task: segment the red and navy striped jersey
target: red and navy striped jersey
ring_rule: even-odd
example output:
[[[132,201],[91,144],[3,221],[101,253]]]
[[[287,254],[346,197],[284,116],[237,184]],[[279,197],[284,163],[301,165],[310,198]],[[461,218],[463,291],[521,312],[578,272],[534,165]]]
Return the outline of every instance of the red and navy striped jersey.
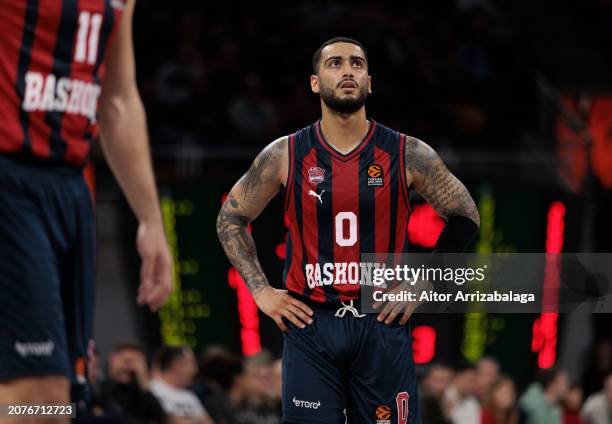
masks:
[[[0,105],[0,154],[10,155],[52,163],[82,166],[88,159],[91,142],[97,135],[96,112],[104,71],[104,59],[113,35],[117,30],[121,13],[125,5],[125,0],[0,0]]]
[[[410,209],[404,162],[405,136],[372,120],[368,134],[352,152],[343,154],[335,150],[325,139],[318,122],[289,136],[289,174],[285,195],[285,206],[289,224],[289,232],[284,277],[285,287],[290,291],[319,302],[358,299],[362,274],[361,253],[402,253],[408,250],[407,226],[410,215]]]

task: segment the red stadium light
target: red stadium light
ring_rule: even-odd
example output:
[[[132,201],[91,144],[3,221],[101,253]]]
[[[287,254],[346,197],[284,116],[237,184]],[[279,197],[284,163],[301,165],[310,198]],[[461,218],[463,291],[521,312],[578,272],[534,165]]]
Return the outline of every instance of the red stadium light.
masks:
[[[446,223],[428,203],[421,204],[415,205],[408,224],[408,231],[409,239],[412,244],[417,244],[429,248],[433,248],[435,245]]]
[[[241,276],[235,268],[231,267],[228,272],[228,285],[236,290],[237,294],[239,318],[241,326],[241,337],[242,351],[245,356],[253,355],[261,351],[261,344],[259,328],[258,308],[250,292]]]
[[[436,349],[436,330],[430,326],[417,326],[412,330],[413,344],[413,359],[416,364],[424,364],[429,362],[434,358]]]
[[[559,276],[559,259],[556,255],[562,252],[564,237],[564,220],[566,209],[562,202],[556,201],[551,204],[548,213],[547,226],[546,249],[547,256],[546,261],[544,282],[543,311],[540,317],[534,321],[532,335],[532,352],[538,352],[538,367],[544,369],[550,368],[555,365],[558,327],[558,313],[556,309],[558,302]]]

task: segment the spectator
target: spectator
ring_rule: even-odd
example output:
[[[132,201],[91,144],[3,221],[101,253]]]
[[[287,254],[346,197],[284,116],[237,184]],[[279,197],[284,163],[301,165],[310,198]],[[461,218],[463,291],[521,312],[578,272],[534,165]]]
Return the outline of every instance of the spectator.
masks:
[[[95,347],[90,350],[89,360],[87,362],[87,370],[88,382],[92,392],[95,396],[100,390],[101,379],[102,375],[100,363],[100,358],[99,351]]]
[[[587,399],[581,411],[581,417],[585,424],[608,424],[612,423],[612,374],[609,374],[605,380],[604,387],[602,391],[592,395]]]
[[[107,363],[108,379],[102,382],[99,395],[94,398],[94,413],[128,424],[147,423],[165,423],[166,417],[160,404],[150,391],[149,375],[145,353],[139,345],[126,342],[115,346],[108,355]]]
[[[447,387],[444,393],[444,407],[453,424],[479,424],[481,412],[479,403],[475,395],[476,391],[476,372],[473,366],[466,366],[457,372],[452,380],[451,384]]]
[[[439,424],[450,424],[450,419],[445,415],[442,402],[445,388],[448,386],[453,376],[453,371],[450,367],[440,363],[434,363],[429,368],[422,381],[421,388],[421,416],[424,423]]]
[[[281,403],[282,399],[282,358],[278,358],[273,362],[272,369],[272,373],[273,383],[271,387],[270,393],[272,402],[276,404],[280,413],[282,413]]]
[[[484,403],[481,418],[481,424],[519,424],[520,420],[520,414],[517,405],[517,395],[515,385],[512,379],[505,375],[501,375],[492,383],[484,394]]]
[[[278,424],[282,423],[280,410],[273,400],[270,389],[273,387],[273,371],[272,366],[273,360],[271,354],[266,350],[245,359],[245,371],[244,376],[241,380],[243,398],[237,409],[236,414],[238,424]]]
[[[254,74],[246,75],[245,82],[246,90],[238,97],[231,102],[228,112],[229,119],[233,127],[237,129],[243,136],[250,137],[261,140],[262,139],[272,137],[278,130],[278,126],[276,120],[276,112],[274,104],[265,94],[260,78]]]
[[[562,424],[562,413],[560,403],[568,389],[568,377],[566,372],[562,370],[551,368],[552,369],[541,370],[538,377],[538,381],[530,385],[519,401],[520,406],[527,416],[526,424]]]
[[[612,371],[612,340],[609,338],[604,338],[599,340],[596,344],[591,358],[588,358],[587,363],[590,365],[584,375],[582,381],[582,386],[584,390],[584,396],[587,397],[596,392],[602,390],[604,380]]]
[[[185,424],[189,423],[206,424],[215,424],[194,393],[187,389],[193,384],[197,369],[197,364],[192,349],[186,346],[166,346],[159,349],[155,354],[154,361],[156,375],[151,384],[151,391],[157,397],[166,413],[171,419],[171,424]]]
[[[500,377],[498,360],[490,356],[485,356],[478,361],[476,368],[477,396],[481,399],[488,394],[492,386]]]
[[[582,424],[583,422],[579,415],[583,400],[583,392],[581,387],[576,384],[572,384],[565,396],[563,401],[564,411],[564,424]]]
[[[236,424],[235,408],[242,400],[241,380],[244,372],[244,367],[241,359],[222,347],[215,346],[207,349],[202,356],[200,363],[200,374],[194,390],[204,406],[214,420],[216,424]]]

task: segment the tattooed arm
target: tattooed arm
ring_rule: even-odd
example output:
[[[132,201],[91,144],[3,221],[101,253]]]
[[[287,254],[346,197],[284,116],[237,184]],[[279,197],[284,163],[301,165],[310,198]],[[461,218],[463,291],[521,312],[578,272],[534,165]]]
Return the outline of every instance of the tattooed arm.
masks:
[[[478,227],[480,223],[480,217],[474,201],[465,187],[446,167],[436,152],[424,142],[412,137],[407,137],[405,155],[406,172],[408,186],[412,184],[416,191],[424,197],[439,214],[447,220],[459,216],[469,218]]]
[[[258,155],[249,169],[232,188],[218,215],[217,228],[219,239],[232,265],[239,271],[260,309],[274,320],[283,332],[288,330],[282,320],[283,316],[303,329],[305,323],[312,322],[307,315],[312,315],[312,311],[306,305],[291,297],[283,290],[277,290],[271,287],[263,271],[257,256],[256,247],[252,236],[248,230],[248,224],[258,216],[269,202],[286,184],[288,164],[287,137],[276,140],[270,144]]]
[[[406,175],[408,186],[412,185],[447,222],[436,244],[434,252],[443,253],[463,252],[477,233],[480,221],[479,214],[474,201],[465,187],[446,167],[434,150],[425,143],[415,138],[407,137],[405,156]],[[421,302],[387,302],[377,318],[387,324],[392,323],[397,316],[401,314],[399,324],[404,325]],[[410,290],[417,289],[417,297],[422,290],[429,290],[433,288],[432,282],[420,281],[416,287],[408,286]],[[374,307],[380,307],[383,303],[377,302]],[[400,285],[397,290],[403,290],[404,286]]]

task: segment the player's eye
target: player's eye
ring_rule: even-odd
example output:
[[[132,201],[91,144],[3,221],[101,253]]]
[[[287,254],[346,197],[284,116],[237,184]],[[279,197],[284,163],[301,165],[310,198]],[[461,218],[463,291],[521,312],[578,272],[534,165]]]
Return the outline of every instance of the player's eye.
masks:
[[[354,67],[361,68],[363,67],[363,62],[360,60],[354,60],[352,64]]]
[[[338,60],[334,60],[330,61],[330,66],[332,67],[336,67],[340,65],[340,61]]]

